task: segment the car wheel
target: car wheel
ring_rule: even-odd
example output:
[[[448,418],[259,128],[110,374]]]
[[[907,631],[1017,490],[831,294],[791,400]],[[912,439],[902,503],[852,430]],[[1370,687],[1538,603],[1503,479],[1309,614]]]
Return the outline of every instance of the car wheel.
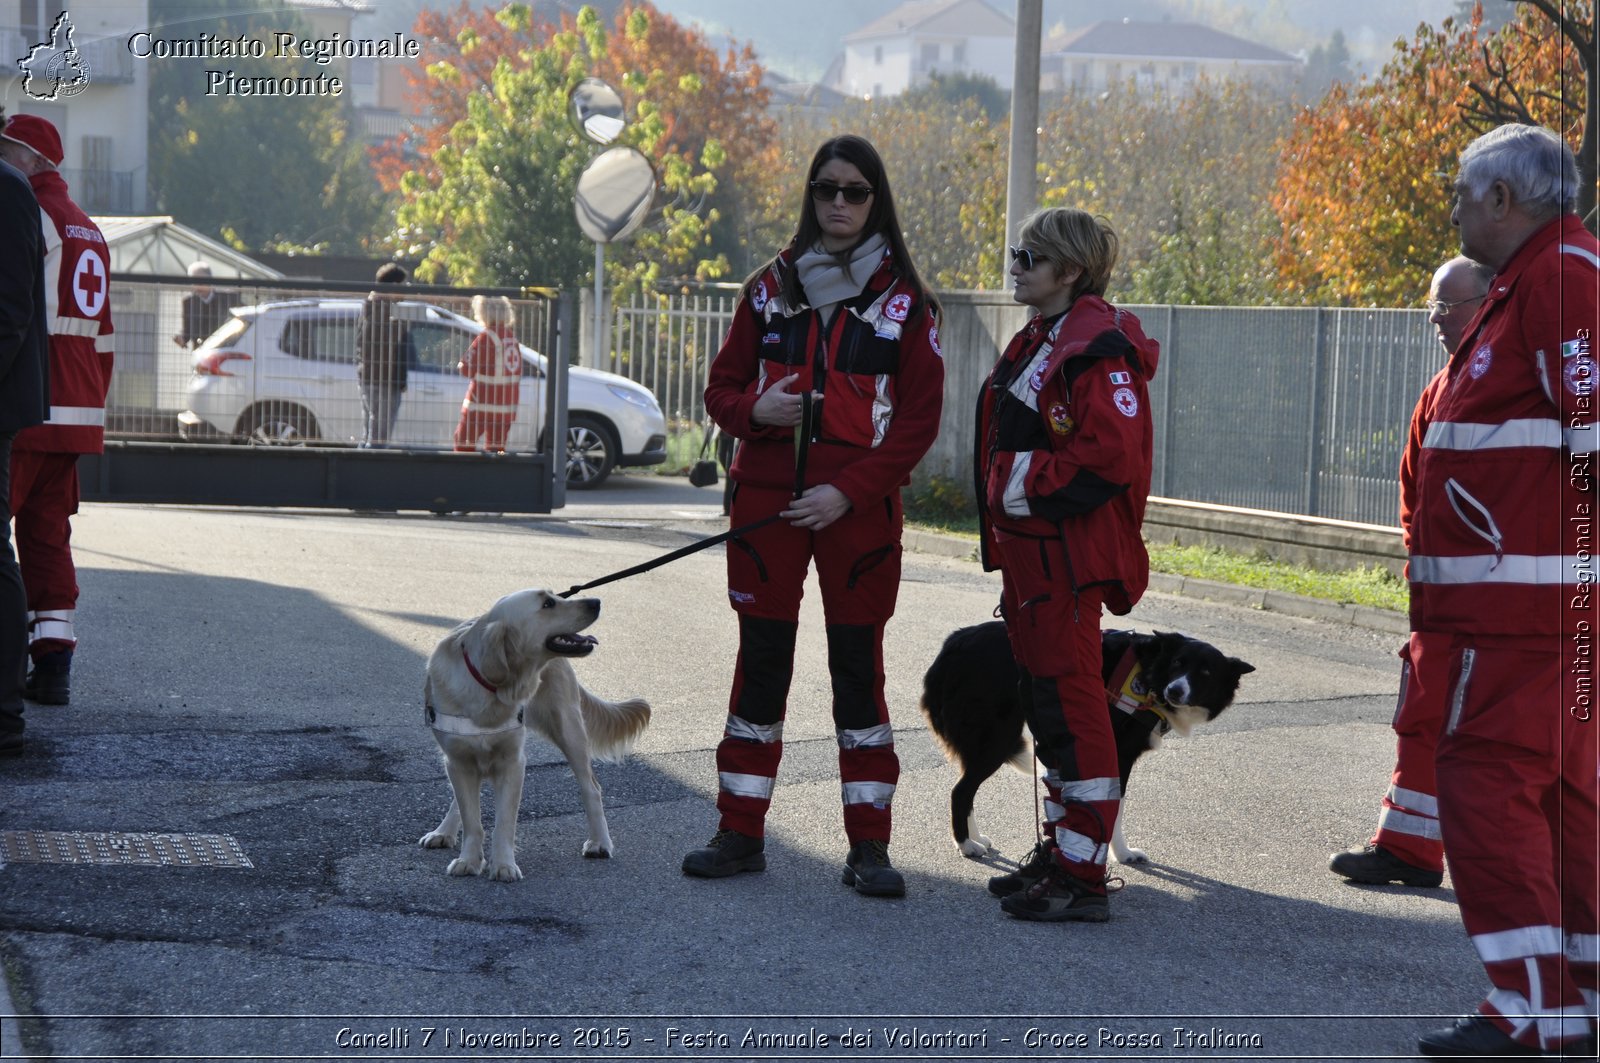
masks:
[[[583,415],[572,415],[569,420],[567,435],[567,485],[572,488],[585,489],[598,487],[604,482],[615,465],[618,447],[609,428],[597,420]]]
[[[254,408],[241,419],[240,434],[248,444],[263,446],[303,446],[318,439],[315,420],[307,410],[290,403],[268,403]]]

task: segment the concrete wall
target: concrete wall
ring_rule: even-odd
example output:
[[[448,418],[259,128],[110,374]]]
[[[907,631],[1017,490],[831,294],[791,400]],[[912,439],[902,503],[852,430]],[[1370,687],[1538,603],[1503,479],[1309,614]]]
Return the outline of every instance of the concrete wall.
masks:
[[[1363,567],[1383,567],[1397,576],[1403,576],[1406,557],[1399,530],[1372,525],[1175,500],[1151,498],[1143,529],[1146,540],[1153,544],[1219,547],[1249,554],[1258,553],[1273,560],[1324,571],[1339,571]]]

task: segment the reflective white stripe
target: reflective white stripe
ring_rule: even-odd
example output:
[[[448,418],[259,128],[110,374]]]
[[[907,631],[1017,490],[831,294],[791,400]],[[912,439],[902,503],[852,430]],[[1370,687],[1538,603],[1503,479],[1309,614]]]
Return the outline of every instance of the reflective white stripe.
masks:
[[[780,721],[771,725],[758,725],[729,714],[725,727],[725,734],[730,737],[769,744],[782,741],[784,723]]]
[[[1391,785],[1387,795],[1391,802],[1405,809],[1434,818],[1439,817],[1437,797],[1422,792]]]
[[[842,784],[843,803],[847,805],[864,804],[887,805],[891,800],[896,788],[894,784],[879,782],[847,782]]]
[[[775,782],[772,778],[739,773],[721,772],[719,776],[719,785],[723,791],[735,796],[770,800]]]
[[[69,621],[41,619],[30,625],[29,637],[31,642],[46,639],[76,642],[73,624]]]
[[[75,407],[51,406],[48,423],[54,425],[103,427],[105,423],[105,411],[103,407]]]
[[[886,723],[863,729],[841,729],[836,732],[839,747],[843,750],[876,747],[887,747],[893,745],[893,733],[891,724]]]
[[[1105,865],[1107,858],[1107,848],[1105,844],[1097,843],[1085,836],[1064,827],[1058,827],[1056,831],[1057,843],[1060,849],[1068,858],[1082,862]]]
[[[1060,793],[1063,800],[1094,801],[1118,800],[1122,797],[1120,777],[1111,777],[1063,782],[1060,787]]]
[[[1591,1020],[1587,1013],[1588,1005],[1570,1005],[1558,1008],[1538,1008],[1531,1004],[1529,998],[1511,990],[1496,988],[1486,997],[1486,1003],[1513,1027],[1513,1037],[1520,1037],[1531,1027],[1536,1027],[1542,1048],[1552,1050],[1564,1041],[1587,1036]],[[1529,963],[1530,983],[1535,997],[1542,997],[1535,964]]]
[[[52,319],[49,330],[51,335],[89,337],[98,336],[100,329],[100,324],[97,320],[77,317],[58,315]]]
[[[1586,934],[1566,934],[1565,954],[1569,962],[1593,965],[1600,964],[1600,935]]]
[[[1381,810],[1378,821],[1378,830],[1434,840],[1441,839],[1439,820],[1417,815],[1386,807]]]
[[[1016,517],[1029,517],[1031,513],[1026,495],[1025,480],[1031,466],[1032,452],[1018,452],[1015,456],[1003,498],[1003,506],[1005,514]]]
[[[515,375],[492,375],[478,374],[471,378],[474,383],[482,384],[488,386],[498,386],[509,385],[516,382],[521,378]]]
[[[1530,957],[1560,955],[1563,951],[1562,933],[1560,928],[1546,925],[1516,928],[1497,932],[1472,935],[1471,939],[1484,963],[1501,962]]]
[[[1045,818],[1048,822],[1057,822],[1061,820],[1065,817],[1066,811],[1065,806],[1047,797],[1043,802],[1043,806]]]
[[[1584,248],[1575,245],[1563,244],[1559,248],[1561,253],[1572,255],[1582,258],[1600,269],[1600,259],[1592,252]]]
[[[1576,556],[1542,555],[1505,555],[1501,557],[1488,554],[1456,557],[1412,556],[1409,560],[1411,582],[1420,584],[1457,585],[1480,583],[1505,583],[1539,585],[1557,585],[1595,582],[1595,561],[1592,555],[1581,560]]]
[[[462,407],[464,411],[469,410],[481,413],[486,413],[515,415],[518,408],[513,405],[487,404],[474,400],[466,400]]]
[[[461,736],[485,736],[499,734],[520,729],[523,724],[520,712],[501,725],[489,728],[481,727],[466,717],[440,715],[436,713],[430,727],[436,732]]]
[[[111,334],[101,334],[96,337],[95,346],[96,353],[106,353],[114,351],[114,336]]]
[[[1426,448],[1464,451],[1529,447],[1559,448],[1562,444],[1559,420],[1552,418],[1512,419],[1497,425],[1463,422],[1434,422],[1429,425],[1422,446]]]
[[[1586,425],[1571,427],[1564,430],[1564,446],[1573,455],[1588,454],[1595,452],[1600,441],[1600,424],[1592,423]]]
[[[890,377],[884,373],[876,377],[874,401],[871,412],[873,428],[873,440],[871,446],[875,448],[880,446],[886,434],[893,416],[893,404],[887,394]]]

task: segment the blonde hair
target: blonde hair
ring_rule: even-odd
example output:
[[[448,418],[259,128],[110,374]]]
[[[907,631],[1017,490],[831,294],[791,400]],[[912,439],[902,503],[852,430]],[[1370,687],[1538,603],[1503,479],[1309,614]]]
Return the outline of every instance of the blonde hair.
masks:
[[[1119,255],[1119,241],[1108,220],[1074,208],[1047,208],[1034,212],[1025,219],[1018,233],[1019,243],[1052,262],[1058,276],[1070,266],[1079,266],[1083,272],[1072,293],[1073,300],[1086,293],[1103,296]]]
[[[479,294],[473,297],[471,303],[472,315],[475,320],[486,327],[494,325],[503,324],[514,327],[516,323],[515,309],[509,299],[503,296],[491,297]]]

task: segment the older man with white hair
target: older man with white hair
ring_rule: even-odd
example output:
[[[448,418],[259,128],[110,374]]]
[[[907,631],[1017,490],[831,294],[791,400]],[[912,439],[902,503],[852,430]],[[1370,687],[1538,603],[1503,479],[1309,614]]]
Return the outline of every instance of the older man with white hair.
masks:
[[[1452,356],[1417,460],[1417,506],[1410,539],[1411,627],[1419,633],[1448,636],[1446,719],[1436,761],[1440,822],[1463,920],[1493,987],[1476,1012],[1418,1040],[1423,1055],[1460,1058],[1593,1052],[1600,954],[1600,721],[1595,718],[1593,675],[1600,618],[1594,584],[1596,401],[1593,338],[1600,325],[1600,246],[1573,212],[1578,180],[1573,154],[1559,136],[1544,128],[1512,124],[1480,136],[1461,153],[1453,216],[1464,254],[1496,271],[1487,297]]]

